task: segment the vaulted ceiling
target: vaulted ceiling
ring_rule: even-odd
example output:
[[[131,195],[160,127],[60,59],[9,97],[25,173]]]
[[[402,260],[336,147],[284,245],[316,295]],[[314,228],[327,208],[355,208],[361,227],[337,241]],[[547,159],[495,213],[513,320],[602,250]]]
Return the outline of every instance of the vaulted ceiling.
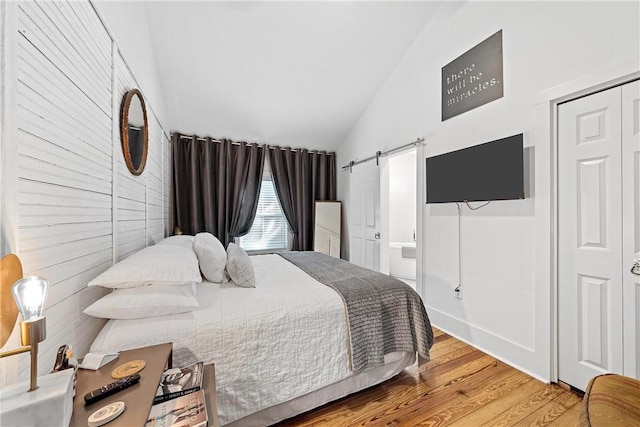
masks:
[[[318,1],[251,2],[239,1],[154,1],[145,3],[149,28],[170,130],[191,134],[263,142],[285,146],[332,150],[338,147],[413,41],[439,6],[440,2],[366,1]]]

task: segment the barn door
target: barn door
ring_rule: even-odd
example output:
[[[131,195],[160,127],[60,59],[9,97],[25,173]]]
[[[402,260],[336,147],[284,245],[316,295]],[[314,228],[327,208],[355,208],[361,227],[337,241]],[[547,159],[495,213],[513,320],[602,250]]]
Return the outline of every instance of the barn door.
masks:
[[[380,183],[379,168],[373,160],[353,167],[350,178],[350,195],[351,199],[350,220],[350,262],[380,272]]]

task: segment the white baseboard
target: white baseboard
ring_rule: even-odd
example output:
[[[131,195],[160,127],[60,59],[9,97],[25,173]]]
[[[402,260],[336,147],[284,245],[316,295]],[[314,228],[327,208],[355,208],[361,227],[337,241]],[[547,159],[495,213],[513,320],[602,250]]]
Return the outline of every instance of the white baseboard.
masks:
[[[548,384],[550,380],[549,372],[542,372],[547,364],[538,362],[544,359],[548,360],[550,356],[545,354],[536,354],[535,350],[513,342],[498,335],[456,318],[433,307],[426,306],[426,308],[433,326],[459,340],[493,357],[538,380]]]

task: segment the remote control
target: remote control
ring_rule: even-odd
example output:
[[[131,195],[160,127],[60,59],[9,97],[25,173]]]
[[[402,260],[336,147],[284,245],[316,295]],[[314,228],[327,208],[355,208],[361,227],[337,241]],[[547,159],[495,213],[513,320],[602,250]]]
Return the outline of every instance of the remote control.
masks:
[[[129,387],[137,383],[140,379],[140,375],[136,373],[113,382],[105,385],[99,388],[88,393],[84,396],[85,405],[89,404],[107,397],[119,391]]]

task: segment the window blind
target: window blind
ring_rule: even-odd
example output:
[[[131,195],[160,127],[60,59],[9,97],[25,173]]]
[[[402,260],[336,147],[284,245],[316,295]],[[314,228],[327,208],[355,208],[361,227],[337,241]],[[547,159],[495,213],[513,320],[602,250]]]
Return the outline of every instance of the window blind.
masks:
[[[249,233],[239,239],[239,245],[244,249],[248,251],[287,249],[287,236],[288,224],[279,203],[272,180],[263,179],[261,183],[261,187],[256,216]]]

